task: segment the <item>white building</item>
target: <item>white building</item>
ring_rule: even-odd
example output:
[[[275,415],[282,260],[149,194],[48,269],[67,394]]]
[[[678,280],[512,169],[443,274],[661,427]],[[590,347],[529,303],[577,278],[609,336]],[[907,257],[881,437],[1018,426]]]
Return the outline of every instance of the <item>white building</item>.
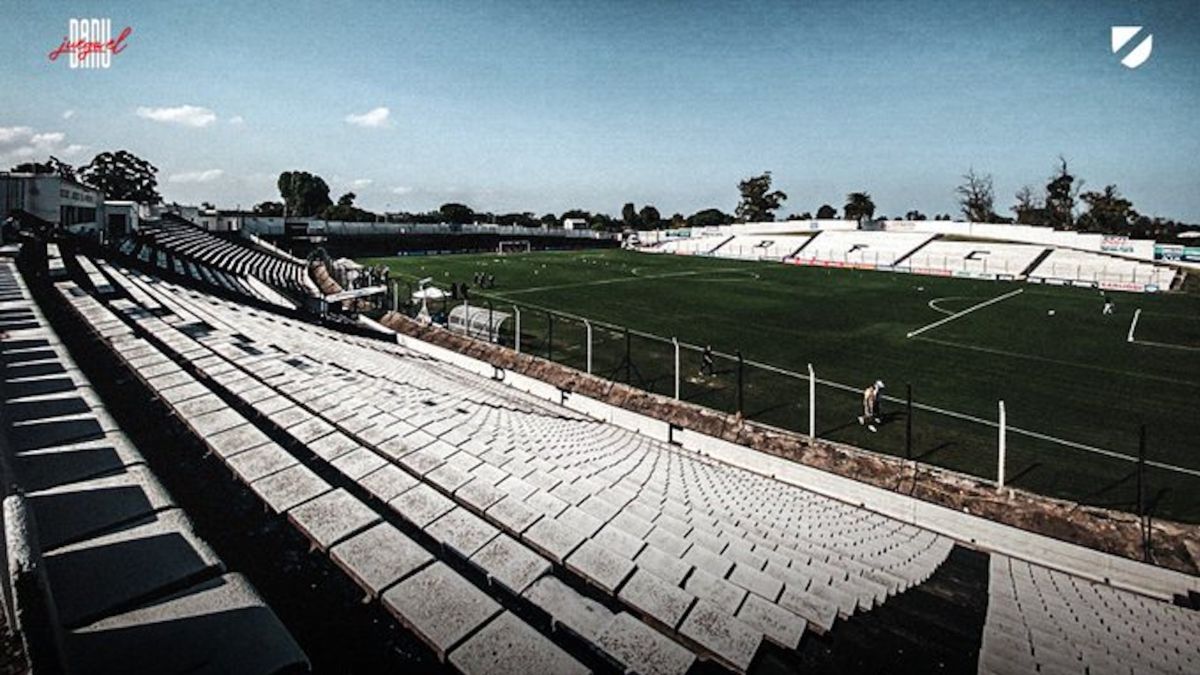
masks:
[[[6,218],[14,212],[20,211],[52,224],[76,230],[101,229],[104,197],[99,190],[70,179],[54,174],[41,174],[0,172],[0,217]]]

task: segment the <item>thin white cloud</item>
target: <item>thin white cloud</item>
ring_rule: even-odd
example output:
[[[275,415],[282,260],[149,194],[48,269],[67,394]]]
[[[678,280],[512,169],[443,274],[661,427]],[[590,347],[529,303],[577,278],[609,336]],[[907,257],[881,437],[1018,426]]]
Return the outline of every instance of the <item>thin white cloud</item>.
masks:
[[[216,114],[207,108],[190,105],[183,105],[172,107],[138,107],[135,113],[140,117],[154,121],[197,128],[205,127],[213,123],[217,118]]]
[[[351,181],[351,186],[359,189],[363,188],[368,187],[373,184],[374,180],[365,178],[355,179],[356,180]]]
[[[77,144],[65,145],[66,134],[62,132],[40,132],[28,126],[14,126],[12,127],[0,127],[0,170],[8,168],[7,164],[29,161],[44,161],[51,155],[72,155],[82,150],[86,147]]]
[[[87,150],[90,146],[79,144],[69,144],[61,151],[63,155],[68,157],[77,155]]]
[[[361,114],[350,114],[345,117],[346,122],[353,125],[366,128],[380,128],[389,126],[390,108],[380,106]]]
[[[408,186],[397,186],[392,188],[391,193],[398,195],[407,195],[413,193],[413,188]]]
[[[245,121],[241,115],[236,115],[228,119],[228,124],[233,125],[243,125]]]
[[[177,184],[198,183],[206,183],[214,181],[220,178],[224,175],[224,171],[220,169],[209,169],[209,170],[186,172],[174,174],[168,177],[168,182]]]
[[[64,120],[68,120],[74,117],[76,113],[76,111],[72,109],[68,109],[62,113],[62,117]]]

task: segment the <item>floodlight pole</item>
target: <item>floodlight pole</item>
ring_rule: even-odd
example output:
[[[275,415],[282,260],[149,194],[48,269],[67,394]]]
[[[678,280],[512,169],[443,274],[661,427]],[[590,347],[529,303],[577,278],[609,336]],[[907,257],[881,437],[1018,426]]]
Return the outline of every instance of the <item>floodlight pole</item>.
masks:
[[[808,364],[809,384],[809,431],[810,441],[816,441],[816,386],[814,369],[811,363]]]
[[[521,314],[519,308],[513,304],[513,308],[515,317],[515,350],[519,355],[521,352]]]
[[[586,348],[586,368],[588,375],[592,374],[593,369],[592,356],[592,337],[593,339],[592,326],[590,321],[585,320],[586,338],[587,343]]]
[[[674,351],[674,369],[675,373],[674,382],[674,396],[675,400],[680,400],[680,348],[678,339],[673,337],[672,340]]]
[[[1142,424],[1139,430],[1139,443],[1137,469],[1137,511],[1139,518],[1139,524],[1143,534],[1143,560],[1148,563],[1150,559],[1149,530],[1147,526],[1145,502],[1144,497],[1144,483],[1146,440],[1146,426]]]
[[[1005,403],[1002,399],[998,405],[999,414],[998,435],[998,476],[997,480],[998,488],[1003,488],[1005,484],[1006,450],[1006,427],[1007,425]]]

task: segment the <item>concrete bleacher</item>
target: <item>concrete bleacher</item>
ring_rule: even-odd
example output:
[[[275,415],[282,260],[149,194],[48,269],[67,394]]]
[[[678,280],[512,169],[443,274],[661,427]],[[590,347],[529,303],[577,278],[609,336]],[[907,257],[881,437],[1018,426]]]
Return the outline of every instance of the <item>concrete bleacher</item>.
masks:
[[[128,240],[118,247],[122,252],[164,269],[170,269],[199,281],[266,302],[288,308],[296,306],[287,294],[310,295],[312,288],[304,265],[296,259],[235,241],[217,237],[185,221],[168,218],[160,222],[143,224],[137,236]]]
[[[730,238],[728,236],[704,236],[692,238],[669,239],[644,250],[653,252],[686,255],[707,255]]]
[[[758,260],[770,260],[779,261],[792,255],[808,243],[810,239],[810,235],[759,235],[736,235],[730,238],[712,252],[714,256],[724,258]]]
[[[980,674],[1083,672],[1089,675],[1159,673],[1200,673],[1200,612],[1113,588],[1005,556],[993,555],[991,561],[988,610],[979,663]]]
[[[866,231],[839,231],[827,230],[819,233],[797,253],[789,258],[789,262],[811,265],[856,267],[885,267],[901,264],[910,255],[933,239],[933,234]]]
[[[1066,249],[1055,249],[1030,272],[1029,279],[1053,283],[1082,284],[1117,290],[1141,291],[1150,286],[1163,290],[1169,290],[1177,273],[1174,268],[1109,255]]]
[[[829,632],[838,620],[872,608],[927,578],[951,550],[951,540],[705,459],[554,406],[399,348],[264,314],[144,275],[124,273],[116,281],[171,310],[162,317],[122,300],[111,307],[155,341],[160,353],[190,374],[205,374],[224,395],[236,397],[247,415],[229,433],[259,435],[263,426],[292,435],[305,454],[240,440],[222,451],[222,433],[211,437],[231,468],[338,560],[362,528],[395,519],[439,545],[430,557],[457,556],[495,586],[536,606],[608,658],[635,668],[633,657],[653,646],[656,653],[675,654],[665,672],[681,672],[698,655],[739,671],[749,667],[764,640],[793,649],[807,631]],[[408,583],[403,575],[371,583],[368,590],[452,664],[458,641],[483,635],[495,612],[473,613],[464,632],[444,635],[426,626],[425,605],[401,604],[386,583]],[[410,585],[414,590],[446,585],[474,598],[465,582],[433,579]],[[571,589],[581,583],[609,599],[604,609]],[[313,529],[332,512],[345,513],[345,527]],[[307,507],[322,499],[336,501],[338,508]],[[165,380],[176,388],[193,387],[181,378]],[[372,578],[370,572],[352,571],[354,579]],[[303,457],[314,456],[319,476]]]
[[[194,533],[192,525],[109,414],[32,298],[11,261],[0,259],[0,473],[5,486],[4,517],[6,570],[3,587],[8,626],[25,638],[27,655],[35,672],[123,673],[216,672],[263,673],[308,669],[306,657],[272,611],[243,577],[226,569],[215,553]],[[110,333],[115,341],[129,341],[133,332],[100,309],[98,302],[70,280],[57,281],[61,293],[77,301],[93,325]]]
[[[1013,279],[1022,278],[1029,269],[1047,250],[1045,246],[1005,243],[934,240],[913,253],[903,262],[904,266],[919,274]]]

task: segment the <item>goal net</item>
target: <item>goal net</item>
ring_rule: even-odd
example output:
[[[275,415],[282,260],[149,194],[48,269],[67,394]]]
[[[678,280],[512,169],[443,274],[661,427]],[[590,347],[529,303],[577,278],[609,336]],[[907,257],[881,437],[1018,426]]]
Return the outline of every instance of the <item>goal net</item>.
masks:
[[[506,254],[527,253],[531,251],[531,245],[529,240],[509,240],[507,241],[501,240],[498,246],[498,253],[502,255]]]

